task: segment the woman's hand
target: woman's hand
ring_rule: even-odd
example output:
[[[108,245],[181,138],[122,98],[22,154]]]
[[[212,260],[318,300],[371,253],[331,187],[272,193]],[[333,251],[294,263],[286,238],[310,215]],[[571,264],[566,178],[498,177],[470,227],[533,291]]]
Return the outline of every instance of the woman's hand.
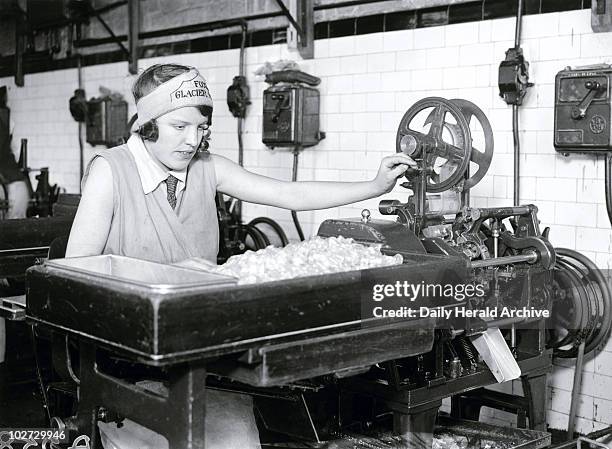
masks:
[[[416,167],[417,165],[413,159],[402,153],[397,153],[397,154],[383,158],[380,165],[377,175],[373,182],[374,182],[379,190],[379,194],[387,193],[393,189],[396,183],[398,178],[402,176],[409,167]]]

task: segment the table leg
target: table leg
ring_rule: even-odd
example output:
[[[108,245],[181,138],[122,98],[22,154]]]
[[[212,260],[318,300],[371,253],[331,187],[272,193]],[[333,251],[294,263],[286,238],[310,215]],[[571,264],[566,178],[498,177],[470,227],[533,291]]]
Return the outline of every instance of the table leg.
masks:
[[[402,436],[407,449],[431,449],[433,442],[433,434],[438,410],[442,401],[434,401],[418,408],[416,411],[404,412],[394,411],[394,432]]]

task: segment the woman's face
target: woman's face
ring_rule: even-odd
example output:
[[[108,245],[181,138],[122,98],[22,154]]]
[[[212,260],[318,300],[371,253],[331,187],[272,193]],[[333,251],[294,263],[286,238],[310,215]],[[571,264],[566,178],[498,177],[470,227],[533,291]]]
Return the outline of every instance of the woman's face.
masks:
[[[165,114],[156,119],[159,135],[156,142],[145,141],[145,145],[155,160],[165,169],[180,171],[186,169],[196,152],[203,137],[209,135],[208,124],[208,118],[202,115],[199,109],[195,107],[184,107]]]

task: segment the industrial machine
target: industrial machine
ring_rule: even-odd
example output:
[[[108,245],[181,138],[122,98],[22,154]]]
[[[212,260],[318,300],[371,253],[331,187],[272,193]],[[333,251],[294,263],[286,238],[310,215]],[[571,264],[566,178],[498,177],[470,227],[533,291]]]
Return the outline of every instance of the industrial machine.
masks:
[[[382,243],[384,252],[400,246],[406,251],[458,257],[467,262],[470,274],[464,281],[482,285],[488,293],[481,298],[473,298],[467,302],[472,310],[509,307],[514,310],[533,307],[551,311],[554,293],[549,289],[555,264],[555,251],[540,231],[536,206],[489,208],[472,208],[467,206],[469,190],[481,180],[490,165],[493,153],[493,141],[490,125],[481,110],[466,100],[447,100],[440,98],[427,98],[418,102],[405,113],[397,132],[397,151],[405,153],[418,162],[418,168],[408,170],[405,186],[413,192],[406,203],[386,200],[379,204],[381,214],[398,216],[396,222],[369,219],[369,210],[360,218],[349,220],[328,220],[321,225],[318,235],[349,235],[362,242]],[[392,361],[369,371],[367,375],[346,380],[345,393],[354,401],[367,399],[381,409],[394,412],[394,431],[417,445],[429,446],[437,412],[443,398],[454,395],[453,415],[477,419],[481,405],[492,405],[499,400],[492,391],[461,397],[463,393],[494,382],[491,368],[484,364],[473,343],[474,337],[490,329],[504,328],[504,336],[521,372],[525,396],[522,413],[528,417],[530,428],[545,430],[545,396],[546,374],[550,368],[551,354],[546,348],[546,322],[542,319],[492,318],[442,321],[436,322],[439,330],[432,352],[400,361]],[[472,135],[474,128],[480,132],[479,139]],[[468,398],[481,398],[477,405]],[[374,408],[368,411],[371,417],[376,415]]]
[[[548,230],[541,234],[535,206],[484,208],[467,207],[468,190],[482,179],[492,159],[493,143],[490,125],[481,110],[468,101],[427,98],[418,102],[405,113],[397,132],[397,151],[409,155],[419,163],[418,169],[408,169],[405,187],[413,191],[407,202],[382,201],[378,207],[382,215],[397,215],[397,221],[371,220],[369,211],[364,211],[362,219],[325,221],[318,234],[353,236],[357,241],[381,243],[388,252],[400,247],[405,251],[461,256],[469,261],[471,280],[485,286],[488,295],[469,304],[475,309],[497,307],[549,309],[551,319],[488,318],[481,320],[445,323],[430,353],[407,360],[392,362],[346,382],[353,400],[365,397],[395,414],[394,430],[410,441],[427,439],[431,434],[435,415],[443,397],[453,395],[452,412],[454,416],[477,420],[482,405],[517,412],[519,424],[525,426],[527,417],[530,428],[545,430],[546,374],[550,369],[551,352],[557,357],[576,357],[580,347],[592,352],[610,333],[610,293],[606,280],[592,262],[576,252],[564,249],[554,250],[547,239]],[[488,384],[493,366],[484,367],[475,349],[475,335],[496,327],[503,329],[503,335],[520,369],[524,396],[517,397],[476,388]],[[404,421],[396,416],[403,411],[412,412],[411,419]]]
[[[59,355],[53,359],[79,399],[74,417],[56,417],[54,422],[88,436],[97,448],[96,422],[129,418],[167,437],[170,449],[204,448],[203,413],[207,387],[252,393],[263,429],[275,432],[275,441],[311,441],[294,447],[390,447],[431,448],[438,409],[443,398],[452,396],[452,417],[477,419],[481,406],[498,407],[518,413],[520,425],[545,431],[546,381],[553,354],[570,357],[581,344],[591,351],[608,336],[610,325],[610,294],[601,274],[586,258],[567,251],[555,251],[539,228],[536,206],[469,208],[469,190],[485,175],[493,154],[492,131],[484,113],[469,101],[426,98],[408,109],[397,132],[397,151],[410,155],[419,165],[407,172],[405,186],[411,193],[407,202],[381,201],[379,211],[395,220],[374,219],[367,209],[356,219],[323,221],[318,235],[350,237],[363,244],[379,244],[386,255],[402,254],[404,264],[250,285],[236,285],[235,279],[210,273],[113,256],[55,260],[29,269],[26,317],[34,325],[79,342],[79,368],[76,372],[68,345],[59,345]],[[389,294],[380,302],[372,295],[379,287],[399,284],[445,286],[452,294],[434,288],[432,294],[414,296],[415,304]],[[481,389],[498,381],[521,377],[525,397],[516,398]],[[551,441],[545,433],[523,431],[522,447],[541,448]],[[420,309],[418,314],[376,316],[373,306],[390,303],[389,310]],[[137,380],[156,378],[164,380],[163,391],[153,392]],[[465,294],[468,285],[483,294]],[[481,434],[501,434],[481,427]]]
[[[14,219],[0,220],[0,279],[7,279],[12,282],[24,283],[26,269],[41,262],[48,257],[52,244],[65,246],[79,201],[79,196],[71,194],[60,194],[56,202],[51,206],[52,214],[20,219]],[[61,253],[63,249],[58,248],[56,252]]]
[[[8,319],[1,328],[5,334],[7,347],[6,358],[0,366],[0,407],[4,410],[11,408],[4,401],[9,399],[3,393],[31,385],[36,392],[39,376],[43,376],[50,371],[51,360],[49,344],[37,342],[38,352],[32,345],[32,328],[24,325],[25,311],[25,273],[28,268],[43,261],[51,254],[63,254],[79,199],[74,195],[60,194],[58,200],[52,206],[52,216],[42,216],[19,219],[8,219],[0,220],[0,317]],[[30,210],[38,203],[31,204]]]
[[[266,248],[271,245],[276,246],[286,246],[289,242],[287,237],[281,226],[275,221],[267,217],[257,217],[248,223],[243,223],[235,205],[236,203],[234,199],[225,200],[222,193],[217,192],[216,199],[216,203],[219,228],[219,251],[217,257],[217,263],[221,265],[234,255],[242,254],[248,250],[255,251]]]

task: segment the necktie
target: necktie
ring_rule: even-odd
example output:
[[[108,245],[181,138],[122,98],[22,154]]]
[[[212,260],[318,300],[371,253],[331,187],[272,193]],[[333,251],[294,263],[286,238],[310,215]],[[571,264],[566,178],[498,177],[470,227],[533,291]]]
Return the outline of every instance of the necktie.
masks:
[[[172,208],[175,209],[177,201],[176,195],[176,189],[178,181],[179,180],[175,177],[170,174],[166,180],[167,188],[167,199]]]

